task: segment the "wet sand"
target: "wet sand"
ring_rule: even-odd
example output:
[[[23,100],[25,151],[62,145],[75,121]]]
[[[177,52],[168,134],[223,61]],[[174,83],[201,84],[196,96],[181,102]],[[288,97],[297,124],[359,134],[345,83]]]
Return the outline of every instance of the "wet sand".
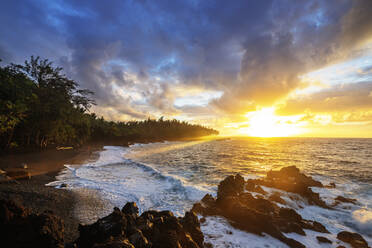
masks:
[[[21,154],[13,154],[2,156],[0,158],[0,169],[5,171],[17,178],[21,177],[22,173],[20,172],[28,172],[30,176],[34,176],[53,173],[56,173],[63,169],[65,164],[80,164],[89,159],[94,159],[96,155],[95,151],[102,149],[102,145],[94,144],[92,145],[87,145],[77,149],[65,150],[61,150],[51,149],[46,151],[40,152],[29,153]]]
[[[93,161],[97,159],[98,155],[97,151],[102,150],[102,146],[98,145],[86,146],[77,150],[67,150],[61,151],[53,150],[37,153],[10,155],[0,157],[0,169],[7,172],[11,175],[24,175],[26,171],[31,178],[21,176],[13,180],[3,180],[0,184],[0,198],[11,199],[17,203],[29,208],[34,212],[41,213],[47,210],[51,211],[63,219],[65,226],[65,238],[66,242],[70,242],[76,239],[78,235],[78,226],[79,222],[75,216],[75,206],[76,202],[86,201],[83,204],[90,205],[97,205],[97,199],[93,197],[85,197],[68,190],[45,186],[45,184],[55,180],[55,176],[63,169],[65,164],[82,164],[88,161]],[[23,168],[26,163],[27,169]]]

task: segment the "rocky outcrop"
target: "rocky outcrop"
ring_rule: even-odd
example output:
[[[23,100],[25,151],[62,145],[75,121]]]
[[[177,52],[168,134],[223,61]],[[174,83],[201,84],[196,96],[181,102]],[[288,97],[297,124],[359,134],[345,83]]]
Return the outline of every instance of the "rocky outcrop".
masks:
[[[269,196],[268,200],[273,201],[277,203],[279,203],[283,205],[287,204],[286,203],[284,199],[282,199],[280,193],[276,192],[275,192]]]
[[[247,188],[244,179],[239,175],[228,177],[219,184],[218,188],[217,199],[215,199],[210,195],[206,195],[200,203],[194,205],[193,210],[204,215],[219,215],[228,219],[232,225],[240,229],[259,235],[266,233],[282,241],[291,247],[304,247],[301,243],[286,237],[282,232],[295,232],[304,235],[303,228],[311,228],[316,225],[310,221],[303,220],[301,216],[291,209],[281,208],[268,200],[254,196],[250,193],[244,191],[245,188],[256,190],[256,186],[250,180]],[[327,232],[325,227],[323,231]]]
[[[269,171],[264,179],[249,180],[257,185],[259,185],[274,188],[297,194],[301,196],[307,200],[310,205],[317,205],[324,208],[331,208],[320,198],[319,194],[312,191],[311,187],[324,187],[322,183],[300,172],[298,168],[294,166],[291,166],[282,168],[278,171]]]
[[[355,204],[357,203],[357,200],[355,199],[350,198],[346,198],[342,196],[337,196],[335,199],[335,204],[333,205],[337,205],[342,202],[344,203],[348,203]]]
[[[269,195],[261,186],[279,189],[285,191],[296,194],[306,199],[309,204],[330,208],[319,196],[320,195],[312,191],[310,187],[324,187],[321,183],[301,173],[298,168],[292,166],[283,168],[278,171],[270,171],[265,178],[245,181],[240,175],[226,177],[219,185],[216,199],[208,194],[198,203],[194,204],[192,211],[200,214],[204,216],[222,216],[226,218],[232,226],[251,233],[259,235],[266,233],[288,245],[288,247],[306,247],[299,242],[285,236],[284,233],[296,233],[302,235],[306,235],[304,230],[307,229],[322,233],[330,233],[320,222],[305,219],[293,209],[285,207],[280,207],[277,203],[283,205],[287,204],[281,197],[280,193],[276,192]],[[325,237],[318,236],[318,242],[330,242]]]
[[[258,235],[268,234],[293,248],[301,248],[305,247],[302,243],[287,237],[285,233],[295,233],[305,236],[306,229],[322,233],[330,233],[320,222],[305,219],[293,209],[289,207],[283,198],[285,193],[271,190],[265,187],[280,189],[292,193],[288,195],[294,199],[303,197],[311,204],[329,208],[310,187],[324,187],[321,183],[303,174],[295,167],[288,167],[277,171],[270,171],[265,178],[256,180],[245,180],[239,175],[229,176],[219,183],[216,198],[207,193],[200,202],[195,203],[191,211],[185,213],[184,217],[175,217],[171,211],[147,211],[139,215],[139,210],[135,202],[127,203],[121,210],[115,207],[111,214],[90,225],[79,225],[79,238],[74,242],[65,246],[79,248],[171,248],[195,248],[212,247],[211,243],[205,243],[203,234],[200,229],[200,222],[206,222],[205,216],[221,216],[227,219],[233,227]],[[27,209],[6,200],[0,200],[0,233],[2,234],[1,247],[64,247],[64,229],[62,220],[51,212],[46,212],[42,214],[33,214]],[[349,244],[354,248],[368,248],[367,242],[358,233],[341,232],[336,236],[340,240]],[[332,243],[325,235],[316,237],[319,243]],[[353,199],[337,197],[336,201],[354,203]],[[199,220],[196,213],[203,215]]]
[[[115,208],[111,214],[99,220],[91,225],[81,225],[79,228],[80,236],[76,242],[77,247],[85,248],[92,247],[128,247],[145,248],[149,247],[170,248],[176,247],[189,248],[199,248],[204,247],[204,237],[200,229],[200,224],[198,219],[194,212],[187,212],[184,217],[180,218],[175,217],[171,211],[148,211],[139,216],[136,204],[132,202],[125,205],[122,210]]]
[[[175,217],[171,211],[148,211],[139,216],[138,208],[134,202],[125,204],[122,210],[115,208],[111,214],[90,225],[79,225],[79,231],[80,235],[74,244],[69,244],[65,247],[98,248],[151,248],[204,248],[204,237],[200,229],[200,224],[198,218],[194,212],[187,212],[183,218]],[[0,232],[2,236],[1,243],[1,247],[16,247],[23,248],[32,247],[49,248],[64,247],[64,229],[62,220],[49,211],[42,214],[33,214],[27,209],[17,205],[10,201],[4,200],[0,200]]]
[[[341,231],[343,232],[338,233],[337,238],[342,241],[346,243],[348,243],[354,248],[369,248],[368,244],[364,238],[359,234],[357,233],[353,233],[345,231]]]
[[[319,243],[327,243],[332,244],[332,241],[325,237],[319,236],[316,237]]]
[[[17,205],[13,202],[5,200],[0,200],[0,220],[1,246],[4,247],[20,247],[25,248],[30,247],[64,247],[64,228],[62,220],[51,212],[47,212],[40,214],[33,214],[27,209]]]

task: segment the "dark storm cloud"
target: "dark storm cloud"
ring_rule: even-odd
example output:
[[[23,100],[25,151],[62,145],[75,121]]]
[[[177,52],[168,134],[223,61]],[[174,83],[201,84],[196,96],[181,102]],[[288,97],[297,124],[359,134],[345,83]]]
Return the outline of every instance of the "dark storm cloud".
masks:
[[[103,1],[97,0],[71,1],[13,1],[3,1],[0,11],[0,56],[21,62],[32,54],[50,58],[64,67],[68,75],[80,82],[81,86],[95,91],[98,104],[104,108],[114,108],[122,114],[138,118],[144,118],[157,110],[168,114],[180,112],[172,106],[175,95],[173,87],[193,87],[223,91],[224,95],[220,100],[216,100],[211,104],[221,110],[230,111],[252,110],[258,104],[270,104],[285,96],[299,84],[298,76],[344,56],[346,51],[371,36],[371,1],[366,0],[312,1],[214,1],[204,0],[176,1],[172,0],[146,1]],[[135,99],[124,92],[137,91],[142,99]],[[124,93],[118,91],[118,87],[123,89]]]

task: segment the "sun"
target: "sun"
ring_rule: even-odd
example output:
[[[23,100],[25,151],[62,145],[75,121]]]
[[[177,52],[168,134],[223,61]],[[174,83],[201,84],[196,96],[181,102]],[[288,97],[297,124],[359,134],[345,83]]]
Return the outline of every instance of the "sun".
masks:
[[[301,133],[301,129],[297,123],[296,124],[297,118],[295,117],[287,117],[279,116],[275,115],[275,107],[269,108],[263,108],[257,111],[249,112],[245,115],[248,119],[248,127],[242,128],[239,129],[239,132],[244,135],[248,135],[254,137],[286,137],[295,135]]]

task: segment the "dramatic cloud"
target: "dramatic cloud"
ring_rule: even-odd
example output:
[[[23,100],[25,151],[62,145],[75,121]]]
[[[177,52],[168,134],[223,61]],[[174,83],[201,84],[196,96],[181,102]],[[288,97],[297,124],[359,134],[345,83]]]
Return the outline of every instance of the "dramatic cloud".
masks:
[[[261,105],[271,105],[301,85],[300,75],[320,68],[330,63],[352,56],[351,51],[366,43],[372,34],[372,21],[371,17],[372,1],[356,1],[352,3],[345,1],[338,1],[336,6],[331,0],[325,3],[308,1],[304,6],[303,2],[283,7],[279,6],[273,7],[270,17],[271,23],[255,34],[248,35],[247,41],[243,44],[244,50],[239,82],[232,88],[230,94],[226,94],[227,99],[221,99],[225,102],[235,104],[237,98],[242,101],[250,100]]]
[[[65,68],[66,74],[80,82],[81,86],[95,91],[98,106],[93,110],[112,119],[125,119],[167,116],[189,119],[192,114],[197,119],[210,120],[228,116],[233,121],[243,113],[254,110],[259,106],[269,106],[285,100],[292,91],[305,86],[301,76],[328,65],[363,55],[363,49],[371,50],[372,24],[372,0],[296,1],[277,0],[259,1],[206,1],[202,0],[176,1],[170,0],[148,1],[109,1],[91,0],[77,1],[43,0],[33,1],[11,0],[1,2],[0,15],[0,58],[6,62],[22,62],[31,55],[38,55],[49,58]],[[294,113],[307,110],[321,111],[326,100],[330,110],[338,111],[346,106],[370,107],[370,82],[356,85],[333,86],[306,99],[290,99],[282,111]],[[371,69],[359,72],[364,75],[371,75]]]
[[[362,83],[339,85],[326,89],[303,98],[294,99],[286,101],[286,106],[280,110],[280,114],[289,115],[300,114],[306,111],[321,113],[338,112],[349,112],[365,110],[372,110],[372,82],[362,82]]]

